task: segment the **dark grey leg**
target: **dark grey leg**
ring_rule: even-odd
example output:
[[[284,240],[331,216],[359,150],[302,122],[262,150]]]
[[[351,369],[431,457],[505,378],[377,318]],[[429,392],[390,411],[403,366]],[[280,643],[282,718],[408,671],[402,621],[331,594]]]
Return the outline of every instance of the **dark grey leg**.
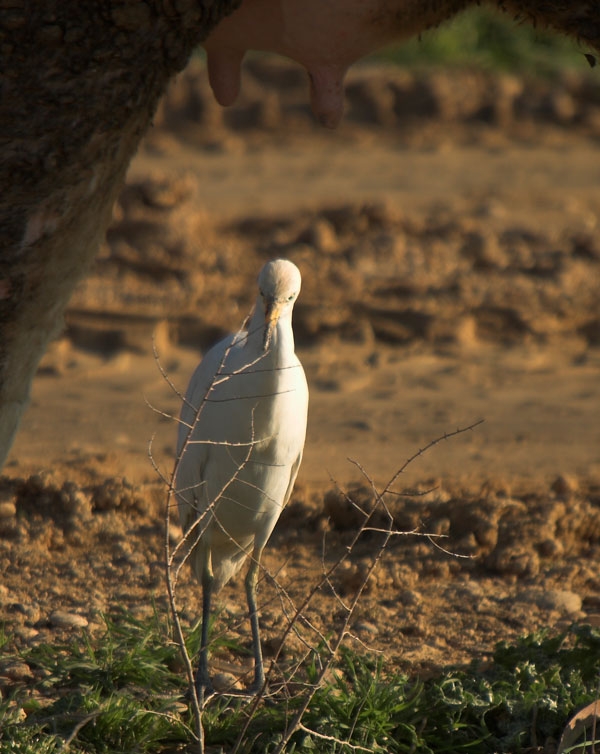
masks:
[[[207,693],[209,694],[213,692],[208,669],[208,656],[209,628],[211,605],[211,601],[214,578],[212,571],[210,549],[206,555],[206,559],[204,565],[202,575],[202,586],[203,594],[201,640],[199,664],[195,680],[197,693],[200,700],[203,700]]]
[[[258,572],[262,550],[255,548],[245,582],[247,599],[249,611],[252,635],[254,662],[254,678],[251,689],[254,693],[258,693],[264,685],[265,678],[262,651],[260,641],[259,622],[256,598],[256,591],[258,576]]]

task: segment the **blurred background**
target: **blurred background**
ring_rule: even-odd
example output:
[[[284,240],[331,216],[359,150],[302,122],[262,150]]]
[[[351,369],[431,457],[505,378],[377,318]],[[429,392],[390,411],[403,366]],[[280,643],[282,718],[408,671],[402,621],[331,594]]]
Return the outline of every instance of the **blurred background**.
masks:
[[[337,132],[323,131],[310,114],[306,72],[289,61],[260,53],[247,56],[239,102],[224,110],[212,98],[201,51],[169,88],[115,207],[113,223],[96,263],[70,303],[65,330],[42,364],[29,413],[12,457],[15,464],[45,456],[50,433],[56,459],[116,450],[115,464],[131,477],[153,478],[145,447],[157,428],[166,466],[170,465],[175,427],[147,407],[145,397],[167,413],[177,414],[179,397],[170,391],[153,360],[153,336],[166,370],[181,391],[204,348],[242,323],[255,298],[255,276],[266,258],[286,256],[299,265],[305,282],[294,314],[297,343],[311,383],[311,418],[303,476],[321,483],[355,473],[346,457],[359,458],[376,477],[391,475],[401,461],[430,439],[484,417],[486,424],[421,461],[421,473],[463,473],[480,477],[554,478],[557,474],[596,475],[599,471],[600,409],[598,372],[600,339],[598,213],[600,206],[600,83],[593,59],[575,43],[480,7],[407,43],[380,52],[353,68],[347,79],[345,118]],[[57,412],[64,431],[54,434]]]

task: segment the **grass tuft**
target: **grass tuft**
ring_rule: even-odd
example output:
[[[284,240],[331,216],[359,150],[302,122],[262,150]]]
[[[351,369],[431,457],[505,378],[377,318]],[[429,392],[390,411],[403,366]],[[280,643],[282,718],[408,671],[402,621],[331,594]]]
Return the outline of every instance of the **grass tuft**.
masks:
[[[594,700],[600,675],[600,632],[588,626],[575,626],[564,634],[537,633],[523,638],[514,645],[500,644],[487,665],[475,664],[467,668],[450,668],[433,678],[419,680],[386,667],[385,657],[362,656],[343,648],[327,685],[318,689],[302,721],[302,727],[293,734],[286,751],[348,754],[362,751],[394,753],[428,752],[524,752],[550,738],[558,739],[570,714]],[[67,644],[45,644],[23,651],[17,659],[28,664],[36,680],[30,683],[14,683],[0,704],[0,752],[47,754],[66,750],[83,754],[126,752],[167,754],[190,747],[193,737],[178,649],[170,640],[168,624],[158,617],[143,623],[125,612],[106,619],[103,635],[92,639],[85,631]],[[289,692],[259,705],[252,717],[239,752],[266,754],[275,749],[303,698],[302,688],[315,677],[320,660],[316,651],[312,662],[303,667],[289,685]],[[203,715],[207,747],[220,747],[230,752],[251,708],[244,699],[211,701]]]
[[[184,680],[170,668],[177,667],[179,648],[168,639],[167,627],[157,616],[148,624],[122,611],[117,617],[105,617],[105,633],[92,640],[86,631],[67,644],[41,644],[23,652],[19,659],[27,663],[38,680],[33,689],[16,686],[0,711],[0,752],[8,742],[19,741],[20,748],[11,748],[6,751],[47,752],[59,751],[67,740],[71,752],[147,752],[164,751],[167,745],[188,740],[187,713],[182,716],[180,702],[185,689]]]

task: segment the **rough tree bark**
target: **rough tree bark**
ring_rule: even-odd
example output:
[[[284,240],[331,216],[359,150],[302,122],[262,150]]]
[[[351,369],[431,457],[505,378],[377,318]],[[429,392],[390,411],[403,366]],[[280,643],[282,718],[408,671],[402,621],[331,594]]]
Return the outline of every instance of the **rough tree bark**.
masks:
[[[29,393],[30,382],[48,342],[61,326],[63,313],[73,288],[91,262],[110,219],[111,208],[123,176],[170,77],[184,67],[193,48],[242,0],[0,0],[0,469],[9,450]],[[407,37],[447,18],[475,0],[244,0],[242,7],[222,22],[207,44],[211,81],[217,98],[225,104],[235,99],[239,82],[239,65],[246,49],[268,49],[284,53],[304,64],[310,74],[313,108],[325,125],[335,125],[342,112],[342,76],[355,59],[395,37]],[[495,4],[521,18],[558,29],[598,48],[600,41],[600,0],[497,0]]]
[[[0,468],[9,450],[29,393],[30,381],[49,340],[62,325],[62,315],[73,288],[91,262],[110,219],[112,205],[125,172],[170,77],[184,67],[192,50],[237,0],[97,0],[86,2],[79,0],[0,0]]]

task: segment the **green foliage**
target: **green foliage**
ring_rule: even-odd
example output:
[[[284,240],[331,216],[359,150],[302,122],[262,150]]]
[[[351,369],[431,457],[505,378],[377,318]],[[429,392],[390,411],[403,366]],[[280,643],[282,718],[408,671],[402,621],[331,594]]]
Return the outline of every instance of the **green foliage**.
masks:
[[[562,35],[537,28],[527,23],[516,21],[509,15],[488,8],[472,8],[437,28],[426,31],[419,37],[396,44],[372,56],[372,60],[384,60],[405,66],[454,65],[464,65],[516,72],[532,72],[538,75],[554,75],[570,67],[585,71],[589,68],[583,53],[588,51]]]
[[[584,625],[567,635],[552,636],[540,633],[526,637],[516,646],[500,644],[494,656],[495,667],[498,675],[497,688],[505,691],[502,714],[491,727],[497,737],[513,748],[525,743],[524,733],[534,716],[539,741],[550,735],[555,736],[564,724],[565,709],[570,714],[593,700],[600,680],[600,632]]]
[[[600,672],[600,631],[583,625],[561,635],[533,634],[512,645],[500,644],[488,666],[453,669],[423,681],[386,667],[385,657],[361,656],[344,649],[328,676],[328,683],[317,690],[286,752],[349,754],[363,749],[381,753],[524,752],[534,738],[543,742],[549,735],[557,739],[569,716],[595,698]],[[107,620],[104,635],[92,641],[85,632],[67,645],[43,645],[24,651],[20,659],[27,663],[39,680],[28,687],[15,684],[8,698],[0,703],[0,753],[51,754],[63,750],[67,740],[69,752],[96,754],[132,752],[165,754],[191,745],[191,717],[184,702],[186,687],[176,648],[168,637],[168,626],[157,617],[144,624],[125,613]],[[217,698],[209,703],[203,717],[207,746],[230,750],[244,725],[248,725],[240,752],[266,754],[274,750],[303,699],[305,687],[315,679],[321,658],[316,652],[312,660],[290,684],[293,694],[272,698],[259,705],[253,715],[248,700]]]
[[[165,640],[165,629],[156,615],[150,624],[137,620],[127,613],[123,612],[115,618],[105,617],[106,631],[99,641],[92,643],[86,632],[75,641],[57,651],[57,647],[45,644],[33,648],[26,654],[26,660],[30,666],[44,668],[49,675],[45,682],[60,686],[80,686],[86,688],[94,688],[109,694],[126,686],[139,686],[151,691],[164,691],[173,685],[173,677],[167,666],[173,663],[180,652],[174,643]]]
[[[470,752],[481,754],[492,752],[523,752],[530,746],[533,737],[542,742],[548,735],[558,739],[569,715],[594,699],[600,674],[600,632],[583,626],[561,636],[537,634],[526,637],[514,646],[499,645],[489,667],[452,670],[423,682],[386,670],[384,657],[373,660],[343,650],[335,669],[335,680],[317,691],[303,720],[304,728],[292,737],[288,751],[350,754],[359,746],[373,752],[439,754],[443,752]],[[261,709],[248,728],[248,740],[253,742],[244,752],[267,752],[272,748],[294,712],[296,701],[289,700],[276,712],[267,708]]]
[[[148,624],[123,613],[116,618],[105,618],[106,630],[103,636],[93,642],[85,631],[67,645],[41,645],[24,652],[21,658],[41,679],[36,685],[36,696],[29,696],[26,689],[17,687],[0,709],[0,752],[19,751],[29,754],[59,751],[65,739],[74,738],[68,750],[76,752],[140,752],[162,751],[167,743],[189,740],[186,714],[183,720],[177,704],[185,690],[185,679],[170,669],[177,664],[179,650],[168,638],[166,628],[157,617]]]

